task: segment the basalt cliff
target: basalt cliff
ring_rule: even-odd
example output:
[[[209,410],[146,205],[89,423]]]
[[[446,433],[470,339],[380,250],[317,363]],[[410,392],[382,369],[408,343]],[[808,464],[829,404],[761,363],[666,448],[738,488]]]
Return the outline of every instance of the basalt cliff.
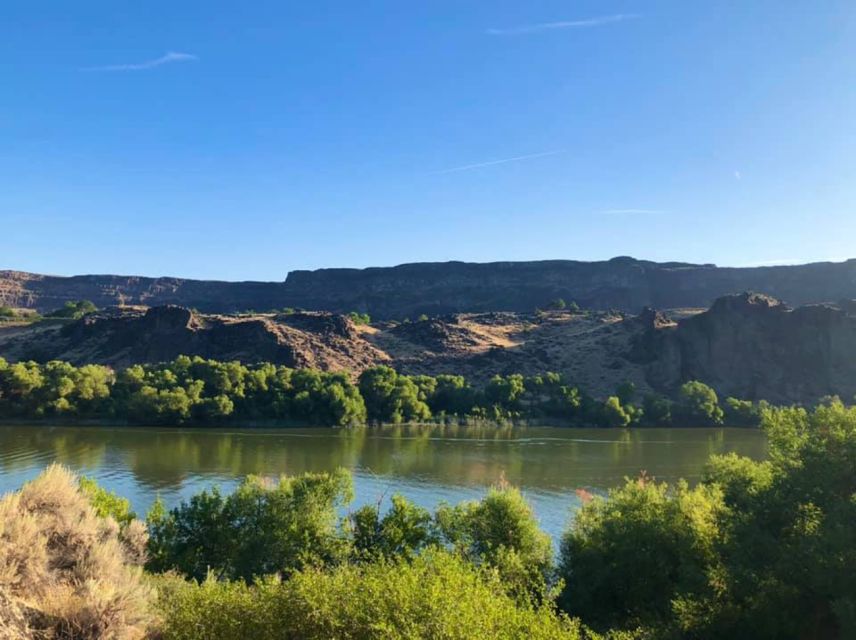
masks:
[[[728,268],[700,264],[651,262],[627,257],[598,262],[560,260],[529,262],[465,263],[461,262],[419,263],[364,269],[329,269],[290,272],[284,282],[231,282],[101,275],[62,277],[0,270],[0,305],[49,311],[69,300],[90,300],[100,307],[120,305],[178,305],[208,313],[231,313],[248,310],[265,311],[290,307],[339,313],[354,311],[367,312],[376,320],[397,320],[454,313],[530,312],[560,298],[588,309],[637,313],[644,307],[660,308],[707,307],[719,297],[748,290],[761,291],[794,306],[856,298],[856,259],[848,262],[748,268]]]

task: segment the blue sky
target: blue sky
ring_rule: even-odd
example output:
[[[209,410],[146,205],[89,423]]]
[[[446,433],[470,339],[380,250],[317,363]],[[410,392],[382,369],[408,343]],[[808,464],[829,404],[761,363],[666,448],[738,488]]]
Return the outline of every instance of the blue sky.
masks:
[[[301,2],[5,0],[0,18],[0,267],[61,274],[116,273],[231,279],[282,280],[290,269],[444,260],[606,259],[616,255],[736,265],[856,258],[856,4],[852,0],[807,2],[567,1],[325,1]]]

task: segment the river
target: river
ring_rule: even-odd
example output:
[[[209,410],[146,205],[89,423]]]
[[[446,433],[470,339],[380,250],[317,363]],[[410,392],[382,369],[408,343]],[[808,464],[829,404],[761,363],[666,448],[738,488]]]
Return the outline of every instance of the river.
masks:
[[[273,476],[346,467],[353,472],[356,497],[350,508],[387,499],[395,491],[430,509],[442,500],[452,503],[482,497],[489,486],[503,480],[520,487],[533,506],[542,527],[557,540],[579,503],[576,489],[600,493],[643,471],[659,480],[697,481],[708,455],[734,451],[760,460],[766,453],[765,437],[758,430],[721,428],[612,430],[598,429],[459,427],[402,427],[351,429],[237,429],[106,427],[0,426],[0,493],[16,489],[54,460],[96,479],[100,484],[130,499],[137,512],[143,514],[159,494],[170,507],[213,483],[227,490],[248,473]]]

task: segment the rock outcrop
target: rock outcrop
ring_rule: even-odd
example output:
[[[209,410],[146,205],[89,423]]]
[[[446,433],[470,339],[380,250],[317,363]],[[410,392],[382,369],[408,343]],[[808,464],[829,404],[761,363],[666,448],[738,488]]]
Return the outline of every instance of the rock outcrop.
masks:
[[[361,337],[348,318],[322,313],[293,314],[289,316],[251,315],[245,317],[202,315],[179,306],[161,306],[144,310],[111,308],[65,325],[14,332],[4,340],[0,331],[0,353],[11,360],[33,359],[39,361],[62,359],[78,364],[97,363],[120,367],[138,363],[152,363],[170,360],[180,355],[249,362],[270,362],[296,367],[357,371],[386,360],[386,356]]]
[[[685,380],[700,380],[714,387],[721,394],[750,399],[765,399],[775,403],[812,402],[826,395],[837,395],[851,401],[856,393],[856,306],[851,301],[834,305],[810,305],[792,309],[775,299],[764,295],[745,293],[719,299],[709,310],[669,326],[650,327],[635,342],[633,352],[636,362],[646,367],[646,378],[652,386],[663,391],[673,391]]]

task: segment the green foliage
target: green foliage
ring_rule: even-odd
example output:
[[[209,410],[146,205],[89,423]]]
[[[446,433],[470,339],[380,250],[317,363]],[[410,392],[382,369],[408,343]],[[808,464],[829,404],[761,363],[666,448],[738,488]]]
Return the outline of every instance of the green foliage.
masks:
[[[283,477],[278,483],[270,484],[257,477],[250,477],[226,498],[216,488],[197,494],[167,514],[160,510],[149,514],[149,568],[155,571],[174,569],[200,580],[211,570],[221,577],[251,581],[254,577],[274,573],[287,574],[306,566],[341,562],[347,556],[347,545],[338,527],[337,510],[352,500],[352,481],[349,473],[341,469],[333,473],[304,474],[293,478]]]
[[[371,322],[371,316],[367,313],[362,313],[355,311],[353,311],[348,314],[348,316],[355,324],[360,325],[369,325]]]
[[[390,367],[379,366],[365,370],[359,377],[359,390],[365,402],[368,419],[376,422],[398,424],[406,422],[415,422],[427,420],[431,417],[431,409],[420,396],[420,389],[410,377],[400,375]]]
[[[566,309],[567,305],[564,299],[560,298],[556,298],[549,303],[549,308],[555,310],[562,310]]]
[[[606,427],[625,427],[629,425],[631,421],[631,417],[622,406],[620,399],[615,396],[611,396],[605,401],[601,410],[602,411],[601,424]]]
[[[129,500],[99,486],[95,480],[81,475],[78,480],[79,490],[87,498],[100,518],[112,517],[120,526],[124,528],[137,518],[136,514],[132,511]]]
[[[4,305],[0,305],[0,320],[5,319],[13,319],[18,317],[18,313],[12,308]]]
[[[519,374],[512,374],[504,377],[497,375],[492,378],[485,389],[485,394],[486,400],[490,403],[508,411],[513,411],[519,408],[521,398],[525,390],[524,377]]]
[[[87,300],[79,301],[66,301],[62,307],[46,314],[46,318],[79,319],[88,314],[97,311],[97,307],[91,302]]]
[[[601,400],[590,397],[555,372],[526,377],[519,374],[495,375],[481,388],[472,386],[462,375],[403,375],[384,365],[364,370],[356,385],[348,373],[289,368],[268,363],[248,365],[180,356],[170,362],[131,366],[116,373],[96,364],[77,367],[61,361],[7,363],[0,359],[0,418],[49,418],[54,417],[121,420],[142,425],[215,425],[259,423],[281,425],[348,426],[376,423],[462,422],[480,420],[504,423],[523,421],[587,427],[664,426],[720,424],[724,419],[714,391],[697,381],[682,386],[681,401],[675,405],[660,396],[646,396],[639,406],[633,383],[620,384],[614,396]],[[728,425],[755,426],[769,405],[728,399]]]
[[[476,400],[475,390],[471,387],[463,376],[442,374],[435,377],[436,386],[428,399],[433,412],[438,414],[465,415],[471,412]]]
[[[435,515],[438,529],[444,540],[474,564],[488,566],[497,570],[509,592],[519,598],[543,600],[550,596],[550,587],[554,584],[551,539],[540,529],[530,506],[517,489],[509,487],[491,489],[482,501],[463,503],[454,507],[441,504]]]
[[[632,382],[626,381],[617,386],[615,394],[619,400],[621,405],[630,405],[635,399],[637,391],[636,385]]]
[[[432,513],[416,505],[396,493],[391,500],[391,507],[381,518],[379,506],[367,505],[358,510],[351,516],[354,551],[359,558],[375,559],[380,557],[412,559],[420,551],[437,540],[433,527]]]
[[[724,413],[719,404],[716,392],[710,387],[699,381],[691,381],[682,385],[679,392],[679,401],[675,409],[676,415],[686,424],[695,424],[695,426],[704,426],[717,425],[723,423]]]
[[[364,423],[366,419],[365,406],[358,390],[345,374],[327,373],[307,369],[295,370],[269,364],[248,367],[237,362],[220,362],[182,356],[172,362],[159,365],[135,365],[119,373],[114,390],[116,413],[125,416],[132,422],[143,424],[222,424],[236,420],[274,420],[290,424],[300,424],[344,426]]]
[[[567,583],[562,599],[565,609],[597,627],[646,628],[654,638],[754,639],[851,638],[856,620],[856,558],[853,529],[856,513],[856,410],[833,398],[810,411],[800,408],[760,408],[769,442],[769,461],[758,462],[732,454],[711,457],[701,484],[693,490],[681,483],[674,488],[645,481],[631,481],[604,499],[595,499],[581,510],[563,542],[561,572]]]
[[[731,426],[755,426],[760,424],[764,410],[770,406],[765,402],[755,403],[749,401],[728,397],[723,408],[725,419],[725,423]]]
[[[113,380],[113,373],[105,367],[94,365],[75,367],[65,362],[53,361],[40,365],[34,362],[21,362],[10,365],[0,360],[0,414],[29,417],[56,416],[70,416],[89,417],[109,412],[109,401]]]
[[[567,583],[560,599],[567,611],[581,615],[586,622],[602,630],[613,626],[631,630],[639,626],[660,627],[671,617],[673,599],[687,593],[694,594],[706,588],[706,571],[712,560],[717,516],[724,508],[720,490],[703,485],[691,490],[684,482],[671,489],[665,484],[649,481],[644,476],[636,480],[628,479],[623,487],[610,491],[608,499],[594,498],[577,513],[573,527],[563,538],[560,573]]]
[[[652,395],[650,394],[645,396],[642,407],[643,419],[646,425],[651,426],[655,426],[668,425],[672,423],[672,402],[662,396]]]
[[[488,640],[498,639],[573,640],[582,637],[580,626],[547,607],[517,602],[504,594],[503,586],[493,571],[476,568],[453,555],[440,551],[430,551],[411,562],[381,561],[359,565],[344,565],[331,570],[305,569],[284,582],[267,580],[253,586],[209,580],[198,585],[172,579],[161,582],[159,603],[164,619],[163,640],[195,640],[203,638],[222,640],[271,640],[283,638],[361,640],[385,639]]]

